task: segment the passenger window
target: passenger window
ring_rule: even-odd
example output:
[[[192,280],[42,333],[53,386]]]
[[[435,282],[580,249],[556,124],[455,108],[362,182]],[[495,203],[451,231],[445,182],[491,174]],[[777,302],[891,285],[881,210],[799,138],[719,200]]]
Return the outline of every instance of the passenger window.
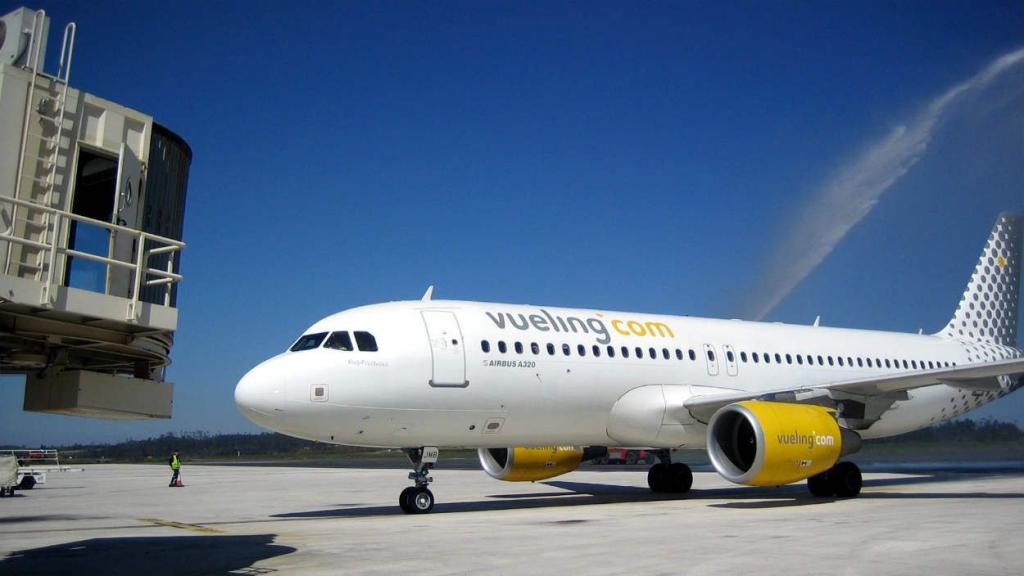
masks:
[[[629,351],[628,347],[622,345],[621,350],[621,354],[623,358],[629,358]]]
[[[696,359],[696,355],[694,350],[689,348],[688,355],[691,361],[695,361]]]
[[[357,346],[360,351],[369,352],[375,352],[379,350],[374,336],[368,332],[355,331],[354,334]]]
[[[885,366],[886,368],[890,368],[891,367],[889,359],[885,359]]]
[[[779,353],[775,353],[774,357],[775,361],[777,364],[781,364],[782,361],[781,356]]]
[[[555,355],[555,346],[551,343],[547,343],[546,348],[547,350],[549,355]]]
[[[662,348],[662,353],[663,359],[668,360],[670,359],[670,353],[667,348]]]
[[[908,368],[908,364],[907,360],[904,359],[902,362],[904,370]]]
[[[857,360],[858,367],[864,367],[863,360],[861,357],[858,357]]]
[[[641,359],[643,358],[643,351],[641,347],[635,347],[635,350],[634,348],[636,358]]]
[[[657,359],[657,351],[652,347],[648,349],[649,356],[648,357],[652,359]]]
[[[748,361],[747,354],[745,351],[741,351],[740,355],[741,361],[741,362],[745,363]]]
[[[539,343],[533,342],[531,344],[531,351],[534,355],[538,355],[540,351],[540,348],[538,344]]]
[[[867,367],[873,367],[872,362],[872,360],[869,356],[866,360]]]
[[[601,353],[601,347],[597,345],[593,345],[592,348],[592,352],[594,357],[600,357]]]
[[[832,356],[828,356],[827,358],[829,366],[834,366],[834,360]]]
[[[345,351],[350,351],[354,350],[351,338],[347,331],[332,332],[324,344],[325,348],[327,348]]]
[[[844,366],[844,361],[842,357],[837,357],[838,365],[840,366]]]
[[[727,358],[727,361],[731,363],[735,361],[735,357],[733,352],[729,349],[726,354]]]
[[[802,355],[798,354],[796,356],[796,360],[798,365],[803,365],[803,359]]]
[[[489,353],[490,351],[490,345],[488,341],[486,340],[482,340],[481,343],[481,348],[484,353]]]
[[[917,364],[916,360],[912,360],[911,363],[912,367],[915,369],[917,369]]]
[[[288,349],[293,352],[303,351],[318,348],[327,335],[326,331],[321,333],[308,334],[302,336]]]
[[[818,355],[817,358],[817,362],[819,366],[824,366],[825,363],[822,355]]]
[[[708,350],[707,353],[707,359],[712,362],[715,361],[715,355],[713,350]]]
[[[675,348],[675,355],[677,360],[683,360],[683,354],[682,350],[677,348],[676,350]]]
[[[609,345],[606,349],[608,357],[610,358],[614,358],[615,356],[615,349],[613,346]]]
[[[792,364],[792,355],[787,353],[785,356],[787,365],[788,364]]]
[[[571,352],[571,350],[569,345],[563,342],[562,347],[563,355],[566,356],[570,356]]]
[[[586,356],[585,355],[586,349],[584,345],[580,344],[577,347],[577,351],[580,357]]]
[[[523,352],[523,347],[521,343],[517,341],[517,342],[514,343],[514,348],[516,353],[518,354],[522,354]]]
[[[754,363],[759,363],[759,355],[757,352],[753,352],[755,353],[752,353],[752,359]]]
[[[499,352],[503,354],[507,352],[507,346],[505,342],[503,341],[498,341],[498,348]]]
[[[766,353],[763,354],[764,362],[765,364],[769,364],[771,363],[771,359],[770,354]]]

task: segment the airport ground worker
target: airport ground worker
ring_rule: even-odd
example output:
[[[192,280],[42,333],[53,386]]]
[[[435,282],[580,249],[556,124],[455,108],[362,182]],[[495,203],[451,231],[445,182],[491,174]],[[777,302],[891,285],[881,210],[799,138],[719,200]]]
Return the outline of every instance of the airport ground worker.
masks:
[[[169,487],[175,487],[179,485],[179,477],[181,465],[181,460],[179,456],[179,451],[174,450],[169,460],[169,465],[172,470],[172,475]]]

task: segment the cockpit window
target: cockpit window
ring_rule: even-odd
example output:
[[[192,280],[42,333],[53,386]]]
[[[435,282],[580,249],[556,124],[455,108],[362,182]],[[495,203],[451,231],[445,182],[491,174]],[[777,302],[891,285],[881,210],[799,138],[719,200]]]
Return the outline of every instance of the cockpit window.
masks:
[[[354,334],[357,346],[360,351],[369,352],[375,352],[379,350],[374,336],[368,332],[355,331]]]
[[[350,351],[354,350],[351,338],[347,331],[340,331],[338,332],[333,332],[324,344],[324,347],[344,351]]]
[[[307,334],[302,336],[291,346],[290,351],[295,352],[308,350],[318,348],[328,334],[325,332],[319,333]]]

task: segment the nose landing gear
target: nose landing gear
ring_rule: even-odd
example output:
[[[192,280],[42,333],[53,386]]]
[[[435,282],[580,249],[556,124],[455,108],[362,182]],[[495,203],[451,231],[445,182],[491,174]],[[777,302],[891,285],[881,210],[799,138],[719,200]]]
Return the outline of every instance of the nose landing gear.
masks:
[[[429,475],[429,471],[438,460],[439,450],[435,447],[424,447],[420,448],[412,448],[404,450],[413,467],[413,472],[409,472],[409,479],[413,480],[415,485],[404,489],[401,493],[399,499],[399,506],[405,514],[420,514],[430,512],[434,505],[434,496],[427,486],[434,480]]]

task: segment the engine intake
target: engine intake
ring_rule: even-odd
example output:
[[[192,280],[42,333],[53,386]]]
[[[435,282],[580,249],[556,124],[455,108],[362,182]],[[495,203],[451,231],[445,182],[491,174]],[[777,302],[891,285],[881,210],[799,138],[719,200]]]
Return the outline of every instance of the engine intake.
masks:
[[[802,480],[828,470],[843,455],[855,452],[862,446],[860,436],[854,432],[840,427],[831,410],[819,406],[761,401],[745,401],[725,406],[715,413],[708,425],[707,447],[709,456],[716,470],[725,478],[735,483],[758,486],[774,486]]]

